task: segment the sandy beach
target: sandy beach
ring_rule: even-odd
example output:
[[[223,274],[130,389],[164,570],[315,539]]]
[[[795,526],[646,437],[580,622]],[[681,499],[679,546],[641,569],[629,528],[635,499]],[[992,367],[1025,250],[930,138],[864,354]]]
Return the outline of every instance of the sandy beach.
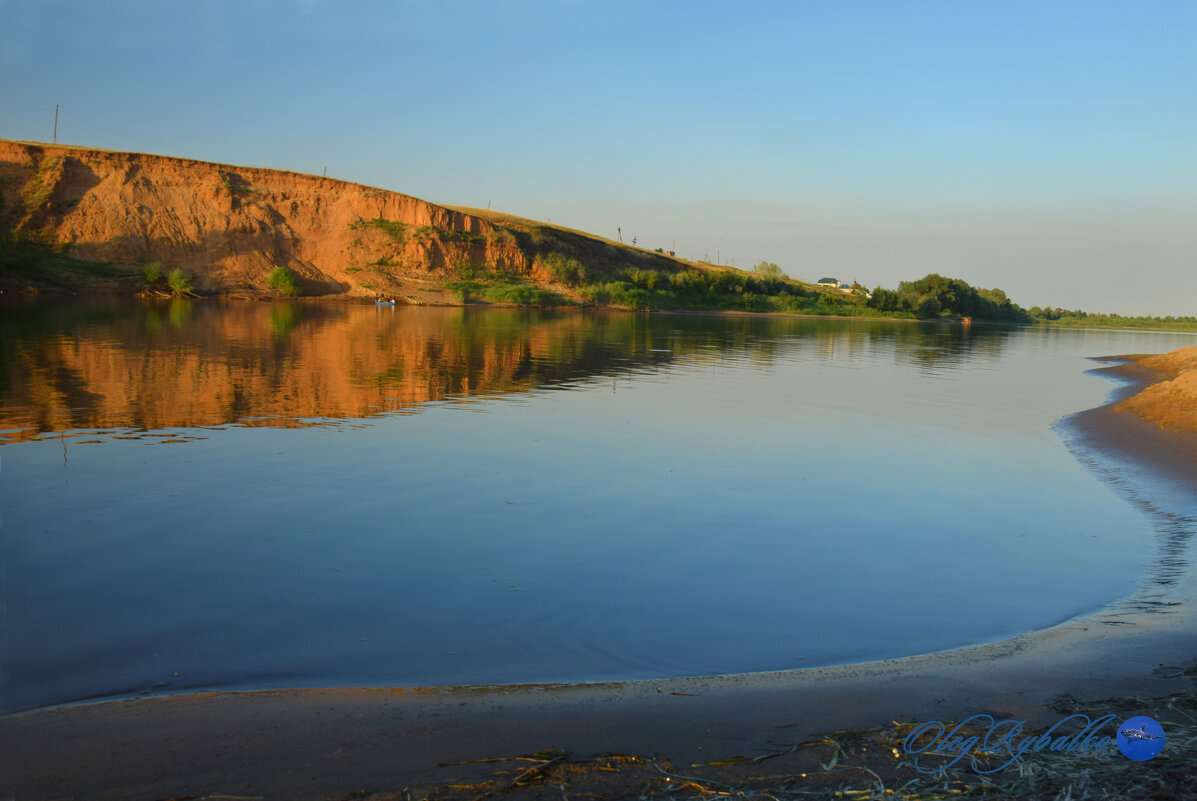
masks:
[[[445,796],[455,787],[468,798],[492,793],[459,789],[479,778],[479,760],[551,752],[582,761],[601,754],[633,754],[659,770],[653,793],[681,786],[660,767],[678,770],[716,761],[781,752],[835,731],[868,729],[929,720],[961,720],[980,713],[1026,721],[1030,730],[1061,719],[1061,702],[1121,698],[1158,699],[1193,692],[1197,650],[1194,580],[1187,551],[1197,489],[1197,350],[1196,346],[1162,356],[1113,358],[1101,371],[1124,383],[1108,404],[1061,421],[1061,434],[1081,460],[1150,516],[1189,522],[1172,534],[1161,529],[1150,601],[1128,604],[1002,642],[936,654],[846,666],[757,674],[600,684],[404,689],[345,689],[203,694],[78,705],[13,715],[0,719],[0,799],[140,799],[197,798],[342,799],[359,790],[402,798],[404,788],[441,788],[441,793],[416,791],[410,797]],[[886,750],[855,764],[922,782],[914,771],[903,772],[903,755]],[[811,763],[797,751],[759,764],[762,772],[794,778]],[[823,772],[822,789],[873,780],[846,764]],[[645,792],[614,780],[604,798]],[[1193,765],[1192,745],[1172,753],[1173,764]],[[1155,798],[1186,798],[1187,789],[1178,786]],[[563,784],[544,789],[553,798],[570,796]],[[710,795],[710,788],[696,782],[686,795]],[[1137,713],[1162,718],[1163,710],[1148,706]]]

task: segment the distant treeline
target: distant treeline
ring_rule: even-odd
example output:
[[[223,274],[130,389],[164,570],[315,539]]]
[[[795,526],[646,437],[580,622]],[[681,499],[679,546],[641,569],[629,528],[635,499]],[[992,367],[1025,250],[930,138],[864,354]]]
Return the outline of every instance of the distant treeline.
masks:
[[[547,306],[573,302],[644,310],[665,309],[699,309],[918,319],[961,319],[1027,324],[1111,326],[1146,328],[1197,329],[1197,317],[1129,317],[1036,307],[1027,310],[1012,302],[1003,289],[973,287],[965,281],[932,273],[920,279],[900,282],[896,290],[877,287],[870,293],[857,282],[848,287],[814,286],[790,279],[777,265],[763,261],[751,272],[716,269],[686,269],[674,272],[615,264],[591,265],[559,252],[551,251],[534,255],[537,272],[552,284],[573,291],[573,301],[527,277],[513,275],[495,266],[457,266],[454,271],[464,280],[448,283],[466,302],[476,299],[532,306]]]
[[[1069,310],[1058,308],[1043,308],[1034,305],[1027,311],[1035,322],[1053,325],[1070,326],[1142,328],[1148,328],[1193,330],[1197,329],[1197,316],[1140,316],[1134,317],[1118,315],[1087,312],[1082,310]]]

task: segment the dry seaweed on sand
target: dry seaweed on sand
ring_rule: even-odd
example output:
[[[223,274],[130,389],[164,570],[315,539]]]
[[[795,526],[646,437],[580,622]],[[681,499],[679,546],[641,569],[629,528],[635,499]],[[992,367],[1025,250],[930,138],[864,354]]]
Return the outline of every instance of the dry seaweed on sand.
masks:
[[[964,759],[944,771],[929,775],[917,772],[901,747],[916,723],[896,723],[872,730],[840,731],[800,743],[778,744],[774,750],[753,756],[733,756],[700,764],[676,765],[667,759],[623,754],[578,755],[552,749],[515,757],[500,757],[439,766],[447,771],[444,782],[435,786],[351,796],[381,801],[477,801],[492,798],[562,801],[611,799],[755,799],[762,801],[802,801],[809,799],[928,801],[935,799],[1001,799],[1059,801],[1197,801],[1197,692],[1190,691],[1156,699],[1125,698],[1083,702],[1065,697],[1048,707],[1059,714],[1117,715],[1121,719],[1136,714],[1150,714],[1164,725],[1168,742],[1162,754],[1147,762],[1131,762],[1114,746],[1095,753],[1028,751],[1006,768],[989,775],[977,774]],[[1006,755],[989,765],[997,766],[1010,757]]]
[[[803,742],[777,743],[772,750],[752,756],[736,755],[703,763],[677,764],[665,758],[616,753],[579,756],[556,748],[515,756],[501,756],[435,765],[444,774],[437,784],[378,792],[360,789],[329,801],[478,801],[499,798],[505,801],[598,801],[622,799],[744,799],[748,801],[804,801],[814,799],[857,801],[932,801],[936,799],[1006,799],[1033,801],[1197,801],[1197,690],[1156,698],[1123,698],[1085,701],[1064,697],[1046,707],[1062,717],[1080,712],[1094,718],[1113,713],[1119,721],[1136,714],[1148,714],[1163,724],[1167,739],[1163,753],[1146,762],[1132,762],[1113,746],[1097,752],[1028,751],[1005,768],[989,775],[977,773],[966,758],[935,774],[919,773],[903,750],[904,739],[918,724],[897,722],[876,729],[837,731]],[[978,766],[997,767],[1009,759],[1009,753],[979,757]],[[1176,678],[1194,679],[1197,669],[1175,673]],[[985,734],[981,727],[965,727],[960,734]],[[942,754],[946,763],[956,754]],[[956,722],[944,721],[950,730]],[[207,801],[229,798],[210,796]]]

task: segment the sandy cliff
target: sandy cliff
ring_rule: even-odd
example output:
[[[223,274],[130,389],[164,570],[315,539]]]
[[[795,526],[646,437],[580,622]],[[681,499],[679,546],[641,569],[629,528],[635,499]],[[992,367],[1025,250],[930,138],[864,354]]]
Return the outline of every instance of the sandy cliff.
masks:
[[[535,267],[537,255],[556,252],[590,261],[652,262],[656,269],[677,270],[681,265],[653,254],[539,224],[499,224],[462,210],[446,208],[398,193],[322,177],[159,156],[0,140],[0,232],[8,246],[40,247],[64,264],[66,256],[83,262],[108,264],[92,274],[112,280],[133,279],[146,263],[161,262],[165,269],[183,268],[201,292],[263,291],[270,271],[281,265],[295,272],[305,295],[368,295],[387,294],[435,297],[445,282],[480,270],[547,284],[550,277]],[[24,266],[12,259],[10,273]]]
[[[3,184],[3,218],[8,229],[59,247],[67,246],[73,257],[131,267],[158,260],[168,269],[179,267],[197,278],[202,290],[260,288],[273,267],[286,266],[297,275],[307,294],[369,294],[398,290],[404,283],[460,265],[489,265],[527,274],[531,262],[510,236],[504,236],[489,222],[404,195],[321,177],[156,156],[0,141],[0,180]]]

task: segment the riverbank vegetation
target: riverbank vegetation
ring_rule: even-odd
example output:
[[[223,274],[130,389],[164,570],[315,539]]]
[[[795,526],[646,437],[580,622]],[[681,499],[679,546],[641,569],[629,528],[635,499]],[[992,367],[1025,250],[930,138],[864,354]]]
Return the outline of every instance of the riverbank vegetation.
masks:
[[[729,310],[753,312],[780,312],[853,316],[869,314],[869,309],[861,301],[863,293],[834,293],[820,290],[787,278],[778,270],[759,270],[749,273],[733,270],[690,268],[671,272],[649,268],[586,266],[577,260],[558,253],[536,256],[535,266],[549,273],[553,281],[573,291],[585,305],[606,305],[639,310]]]
[[[999,289],[977,289],[961,280],[930,274],[919,280],[902,282],[896,291],[878,287],[871,293],[857,282],[848,287],[815,286],[789,278],[777,264],[762,261],[750,272],[706,266],[683,267],[675,271],[616,265],[588,264],[559,252],[538,253],[533,260],[535,270],[553,284],[561,286],[585,305],[612,306],[637,310],[716,310],[918,319],[962,318],[1027,323],[1031,318]],[[459,282],[454,289],[498,301],[519,302],[511,292],[482,291],[487,284],[503,285],[515,280],[510,275],[478,268],[457,269],[458,274],[469,277],[469,285]],[[538,294],[535,304],[540,305],[546,299]]]
[[[153,296],[195,296],[195,288],[189,276],[180,268],[172,269],[169,273],[165,273],[162,263],[156,261],[142,267],[141,274],[145,284],[141,294]]]

